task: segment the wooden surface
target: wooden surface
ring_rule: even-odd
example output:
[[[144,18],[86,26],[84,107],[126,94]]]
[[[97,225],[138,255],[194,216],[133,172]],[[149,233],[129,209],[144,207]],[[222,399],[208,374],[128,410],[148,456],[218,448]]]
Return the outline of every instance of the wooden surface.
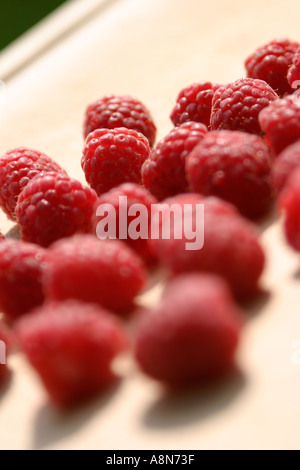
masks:
[[[83,11],[93,3],[92,13],[69,26],[64,9],[65,29],[57,26],[63,18],[58,15],[53,23],[45,22],[47,40],[43,40],[43,28],[24,38],[22,42],[11,48],[11,63],[8,50],[0,58],[0,79],[8,77],[6,103],[2,103],[0,113],[0,152],[22,145],[43,150],[65,167],[72,177],[85,181],[80,166],[83,114],[87,104],[107,93],[130,94],[139,98],[151,109],[159,130],[159,139],[172,128],[168,117],[178,92],[184,86],[196,81],[207,80],[224,83],[244,76],[243,61],[258,45],[276,37],[290,37],[300,41],[299,25],[300,1],[264,0],[236,0],[201,2],[197,0],[118,0],[91,2],[76,0],[73,7]],[[292,348],[295,341],[300,340],[300,293],[299,258],[286,245],[283,239],[281,225],[277,222],[264,226],[261,239],[266,251],[268,261],[262,284],[268,293],[254,306],[245,330],[238,357],[241,373],[222,387],[205,391],[196,390],[179,397],[167,397],[160,386],[144,377],[129,362],[121,365],[126,377],[117,389],[74,413],[64,416],[60,415],[47,405],[47,399],[36,377],[18,354],[11,358],[10,365],[14,372],[11,384],[0,394],[0,449],[249,449],[300,449],[299,420],[300,367],[297,363],[297,350]],[[38,49],[38,54],[27,53],[25,63],[21,52],[24,42]],[[1,214],[0,227],[6,233],[12,226]],[[155,301],[150,292],[143,301]]]

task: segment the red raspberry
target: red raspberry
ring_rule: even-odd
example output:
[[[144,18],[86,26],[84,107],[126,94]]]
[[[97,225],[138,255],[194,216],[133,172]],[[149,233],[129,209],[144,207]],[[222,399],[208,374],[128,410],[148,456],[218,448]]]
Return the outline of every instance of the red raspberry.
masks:
[[[292,64],[289,69],[287,77],[288,82],[290,86],[293,90],[299,88],[300,82],[300,47],[299,47],[294,55]]]
[[[43,303],[44,297],[42,286],[42,277],[46,252],[41,248],[34,245],[28,244],[13,240],[9,240],[0,242],[0,311],[6,314],[9,319],[14,320],[21,315],[28,312]]]
[[[115,234],[117,238],[123,237],[122,230],[125,231],[125,238],[120,238],[128,245],[138,253],[146,262],[151,263],[154,261],[153,257],[149,250],[147,238],[142,238],[142,233],[141,238],[135,239],[130,238],[129,227],[136,217],[129,215],[129,211],[134,209],[133,205],[138,204],[143,206],[145,213],[140,213],[139,216],[140,224],[146,224],[148,227],[148,232],[149,234],[151,219],[151,207],[159,202],[145,189],[133,183],[126,183],[113,189],[99,198],[99,204],[104,209],[106,204],[114,208],[116,215],[116,233],[106,237],[109,238],[113,238]],[[106,215],[97,218],[100,222],[106,220]],[[98,233],[98,229],[99,225],[97,225],[97,233],[100,239],[100,233]],[[121,224],[121,234],[119,229]],[[96,213],[99,216],[99,212]]]
[[[262,111],[259,116],[259,120],[262,130],[265,134],[265,141],[270,147],[275,158],[280,152],[300,138],[300,101],[296,96],[292,95],[283,99],[277,100],[269,105],[270,106]]]
[[[249,79],[241,79],[222,87],[218,88],[214,95],[212,104],[211,125],[211,130],[239,130],[254,134],[260,135],[261,131],[258,120],[258,116],[262,109],[269,106],[270,103],[278,98],[277,94],[273,90],[267,83],[261,80]]]
[[[237,131],[213,131],[208,133],[189,155],[186,161],[187,178],[193,191],[206,195],[214,195],[233,203],[245,217],[255,218],[264,215],[270,208],[272,200],[271,177],[271,160],[268,148],[260,137]]]
[[[110,129],[99,129],[90,134],[87,139],[84,148],[81,163],[87,181],[96,192],[100,195],[121,184],[126,182],[141,183],[141,168],[143,163],[148,157],[150,153],[150,148],[147,140],[141,133],[124,128]]]
[[[188,188],[185,171],[185,161],[188,155],[203,138],[207,132],[206,126],[200,123],[190,122],[182,125],[172,130],[165,138],[160,141],[152,151],[149,158],[144,163],[142,169],[142,179],[145,186],[159,201],[167,197],[175,195],[182,192],[186,192]]]
[[[259,279],[264,267],[264,253],[258,240],[258,234],[255,227],[251,223],[235,212],[231,205],[220,200],[216,203],[216,198],[205,198],[199,195],[197,200],[197,195],[187,195],[190,199],[181,195],[163,201],[167,206],[191,204],[193,210],[182,213],[182,227],[181,238],[171,230],[171,237],[163,239],[161,231],[158,237],[149,240],[151,248],[160,261],[174,274],[192,271],[203,271],[218,274],[227,280],[236,296],[242,299],[249,298],[257,293]],[[197,219],[196,204],[204,204],[204,245],[202,249],[187,249],[187,243],[195,242],[197,234],[199,244],[201,240],[201,230],[203,226],[203,220]],[[158,222],[152,221],[153,233]],[[192,232],[190,227],[194,227],[194,233],[185,233],[188,229]],[[161,230],[162,224],[161,218],[158,225]]]
[[[34,243],[47,247],[53,242],[61,238],[71,236],[76,233],[86,233],[90,232],[94,229],[97,199],[97,195],[91,188],[85,187],[79,182],[61,173],[42,173],[31,180],[20,195],[16,209],[16,215],[21,228],[22,240]]]
[[[120,96],[106,95],[101,99],[89,105],[86,111],[84,127],[84,136],[87,137],[90,132],[101,128],[114,129],[119,127],[123,127],[128,129],[132,129],[141,133],[147,138],[151,147],[154,145],[156,133],[156,127],[148,110],[139,100],[129,96]]]
[[[277,93],[280,97],[293,92],[287,80],[287,75],[289,67],[292,65],[293,58],[299,46],[298,42],[292,42],[287,39],[275,39],[269,43],[260,47],[246,60],[245,64],[247,72],[247,76],[252,78],[259,79],[266,81]]]
[[[242,314],[233,301],[230,291],[226,283],[216,276],[195,274],[181,276],[171,282],[165,292],[160,305],[155,310],[148,312],[143,316],[136,333],[135,356],[143,371],[151,377],[172,386],[186,386],[192,383],[215,379],[234,370],[234,357],[238,345],[242,323]]]
[[[74,301],[70,301],[62,303],[48,303],[17,322],[16,331],[21,347],[30,362],[40,377],[52,401],[60,407],[70,407],[88,399],[113,384],[117,378],[111,368],[113,359],[127,347],[128,341],[121,324],[109,312],[95,305],[90,305]]]
[[[97,303],[108,309],[122,313],[131,308],[134,300],[144,286],[146,278],[144,267],[139,257],[128,247],[123,243],[117,240],[99,240],[91,235],[82,235],[73,238],[59,241],[52,246],[49,251],[47,270],[45,274],[45,292],[51,298],[57,300],[64,300],[70,298],[75,298],[87,302]]]
[[[176,104],[172,111],[170,116],[171,120],[176,127],[188,121],[192,121],[202,123],[209,127],[210,125],[210,119],[212,104],[214,93],[221,85],[213,84],[210,82],[202,82],[198,83],[195,83],[181,90],[177,98]]]
[[[296,251],[300,251],[300,213],[299,209],[300,205],[300,169],[296,169],[291,175],[288,179],[280,195],[278,203],[278,207],[284,212],[284,226],[286,237],[288,242]]]
[[[14,221],[16,220],[15,212],[18,196],[31,179],[42,171],[48,171],[63,172],[60,166],[49,157],[38,151],[22,147],[8,151],[8,152],[0,158],[0,206],[9,218]]]
[[[297,167],[300,167],[300,139],[293,144],[284,149],[275,160],[273,165],[272,172],[272,181],[274,187],[278,193],[282,190],[291,174],[295,171]]]

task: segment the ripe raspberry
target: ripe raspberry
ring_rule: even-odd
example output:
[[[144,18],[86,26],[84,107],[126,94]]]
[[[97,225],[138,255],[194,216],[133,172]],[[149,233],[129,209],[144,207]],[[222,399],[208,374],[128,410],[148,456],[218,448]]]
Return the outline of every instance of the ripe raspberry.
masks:
[[[287,79],[290,86],[293,90],[299,88],[300,82],[300,47],[299,47],[296,52],[293,58],[292,64],[289,69],[287,76]]]
[[[144,259],[148,263],[154,262],[153,255],[150,253],[147,240],[149,235],[140,233],[140,238],[134,239],[130,237],[129,228],[132,223],[136,218],[134,215],[129,215],[130,211],[135,210],[134,204],[142,205],[145,212],[139,212],[140,229],[146,224],[149,234],[151,219],[151,206],[159,203],[147,190],[133,183],[126,183],[113,189],[99,198],[99,204],[97,214],[99,216],[99,209],[106,210],[104,205],[109,205],[109,211],[112,206],[116,214],[116,229],[115,233],[109,234],[108,238],[116,238],[121,239]],[[104,216],[98,217],[98,221],[104,223],[106,218],[106,213]],[[99,224],[97,226],[97,232],[99,239],[101,234]],[[141,238],[145,235],[146,238]],[[126,238],[121,238],[125,236]]]
[[[284,228],[286,237],[288,242],[296,251],[300,251],[300,213],[299,209],[300,205],[300,169],[296,169],[291,175],[288,179],[280,195],[278,203],[278,207],[284,212]]]
[[[211,130],[239,130],[254,134],[260,135],[261,131],[258,120],[258,116],[262,109],[269,106],[270,103],[278,98],[277,94],[273,90],[267,83],[261,80],[249,79],[241,79],[222,87],[218,88],[213,97],[211,119]]]
[[[90,132],[101,128],[114,129],[119,127],[123,127],[128,129],[132,129],[141,133],[147,138],[151,147],[154,145],[156,134],[156,127],[148,110],[139,100],[129,96],[121,96],[107,95],[88,106],[85,116],[84,131],[84,137],[86,138]]]
[[[234,370],[234,357],[238,345],[242,323],[242,314],[233,301],[228,285],[220,278],[212,275],[191,274],[181,276],[171,282],[165,292],[160,305],[155,310],[148,312],[143,316],[136,333],[135,356],[143,371],[151,377],[172,386],[187,386],[195,382],[201,382],[218,378]]]
[[[160,141],[152,151],[149,158],[144,163],[142,169],[142,179],[146,188],[159,200],[187,191],[188,187],[188,183],[186,179],[185,168],[185,160],[194,147],[201,141],[207,132],[207,128],[204,124],[189,122],[182,125],[172,130],[165,138]]]
[[[106,308],[122,313],[128,311],[132,306],[134,299],[145,285],[146,277],[144,267],[139,257],[128,247],[123,243],[117,240],[99,240],[91,235],[83,235],[59,241],[52,246],[49,251],[47,268],[44,281],[46,295],[55,300],[62,300],[73,298],[88,302],[97,303]]]
[[[181,219],[183,228],[180,239],[173,229],[169,239],[163,238],[160,231],[157,239],[153,238],[149,240],[151,248],[160,261],[174,274],[192,271],[201,271],[214,273],[223,277],[227,280],[236,296],[241,299],[249,298],[258,292],[258,282],[263,270],[265,260],[263,251],[258,239],[258,234],[255,227],[251,223],[235,212],[232,205],[215,198],[205,198],[199,195],[197,200],[197,195],[189,195],[189,200],[181,195],[163,201],[167,206],[191,204],[192,211],[182,211]],[[201,233],[202,227],[204,232],[204,245],[202,249],[187,249],[187,242],[201,241]],[[198,218],[196,212],[197,204],[204,204],[204,229],[202,220]],[[157,225],[152,221],[154,234]],[[161,231],[162,219],[160,219],[158,225]]]
[[[124,128],[110,129],[99,129],[90,134],[87,139],[84,148],[81,163],[87,181],[94,190],[100,195],[121,184],[126,182],[141,183],[141,168],[143,163],[148,157],[150,153],[150,148],[147,140],[141,133]]]
[[[275,158],[280,152],[300,138],[300,101],[296,96],[292,95],[282,99],[278,100],[270,104],[270,106],[262,111],[259,116],[259,120],[262,130],[265,134],[265,141],[270,147]]]
[[[295,171],[297,167],[300,167],[300,139],[293,144],[284,149],[275,160],[273,165],[272,172],[272,179],[273,185],[278,194],[282,190],[291,174]]]
[[[127,347],[128,341],[121,325],[109,312],[95,305],[90,305],[74,301],[59,303],[49,303],[22,318],[17,324],[16,331],[21,347],[30,362],[40,377],[52,401],[60,407],[70,407],[88,399],[113,384],[117,378],[111,368],[113,359]]]
[[[212,104],[214,93],[220,86],[220,85],[209,82],[201,82],[199,83],[195,83],[181,90],[177,98],[176,104],[171,113],[170,118],[174,125],[178,126],[188,121],[203,123],[208,127],[210,126],[210,119]]]
[[[9,319],[14,320],[21,315],[28,312],[43,303],[44,297],[42,286],[42,277],[46,253],[43,249],[34,245],[28,244],[13,240],[8,240],[0,242],[0,311],[6,314]]]
[[[85,187],[79,182],[61,173],[52,173],[42,173],[30,181],[19,197],[16,209],[16,215],[21,228],[22,240],[34,243],[47,247],[53,242],[61,238],[71,236],[77,233],[86,233],[90,232],[94,229],[97,199],[97,195],[91,188]]]
[[[246,60],[245,65],[247,72],[247,76],[256,79],[260,79],[266,81],[277,93],[280,97],[293,92],[288,82],[287,77],[288,69],[292,64],[293,58],[299,46],[298,42],[293,42],[287,39],[275,39],[269,43],[260,47]]]
[[[237,131],[213,131],[208,133],[189,155],[186,161],[186,168],[187,178],[193,191],[206,195],[214,195],[233,203],[245,217],[256,218],[265,214],[270,208],[272,200],[271,175],[271,160],[268,148],[260,137]]]
[[[60,166],[49,157],[38,151],[22,147],[9,151],[0,158],[0,207],[6,214],[8,218],[14,221],[16,220],[15,212],[18,196],[31,179],[42,171],[46,171],[63,172]]]

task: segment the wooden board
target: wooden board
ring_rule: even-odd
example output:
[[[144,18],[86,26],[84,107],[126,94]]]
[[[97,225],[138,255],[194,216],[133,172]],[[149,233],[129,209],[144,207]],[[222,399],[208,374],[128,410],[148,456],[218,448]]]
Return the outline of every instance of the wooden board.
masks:
[[[88,103],[107,93],[130,94],[139,98],[151,109],[159,130],[159,139],[172,128],[168,117],[178,92],[184,86],[196,81],[207,80],[224,83],[244,76],[243,61],[258,45],[276,37],[289,37],[300,40],[299,31],[300,5],[298,1],[268,0],[236,0],[201,2],[197,0],[123,0],[97,1],[77,0],[67,6],[68,12],[77,11],[74,18],[64,9],[0,56],[0,78],[7,79],[6,102],[0,106],[0,152],[22,145],[43,150],[64,166],[71,176],[85,181],[80,166],[83,112]],[[269,259],[262,283],[268,293],[260,303],[252,308],[252,315],[245,329],[238,359],[242,374],[219,389],[189,392],[179,397],[166,397],[160,386],[141,375],[130,362],[122,365],[126,378],[117,389],[69,415],[62,416],[49,407],[43,389],[21,356],[16,353],[9,362],[14,372],[12,383],[0,394],[0,449],[280,449],[300,449],[299,420],[300,367],[297,363],[297,349],[293,349],[294,342],[300,340],[300,299],[299,258],[287,246],[283,238],[280,222],[264,226],[261,239]],[[0,229],[7,233],[11,225],[1,214]],[[27,50],[25,62],[24,44],[34,48],[34,53]],[[154,294],[148,294],[147,301],[154,301]],[[69,15],[73,18],[70,25],[68,21]]]

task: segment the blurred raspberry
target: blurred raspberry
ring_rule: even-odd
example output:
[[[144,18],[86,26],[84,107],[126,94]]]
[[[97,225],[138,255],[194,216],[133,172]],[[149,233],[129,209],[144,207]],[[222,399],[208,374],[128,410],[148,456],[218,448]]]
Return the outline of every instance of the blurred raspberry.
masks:
[[[234,211],[232,205],[216,198],[204,198],[203,196],[190,194],[183,198],[181,195],[163,201],[171,209],[175,207],[182,230],[179,237],[171,225],[172,230],[169,238],[163,238],[161,230],[162,224],[162,217],[156,224],[152,221],[153,233],[158,233],[157,239],[153,238],[149,240],[151,248],[160,261],[174,274],[193,271],[209,272],[220,275],[227,280],[236,296],[241,299],[252,298],[258,291],[258,282],[263,270],[265,261],[264,253],[258,239],[258,233],[254,225]],[[200,204],[204,204],[204,222],[197,212]],[[204,237],[204,246],[199,248],[202,228]],[[194,243],[194,247],[187,249],[187,243]],[[178,211],[178,206],[182,206],[182,211]],[[163,207],[165,214],[167,209]]]
[[[52,173],[42,173],[29,182],[20,195],[16,209],[16,216],[21,229],[22,240],[34,243],[46,247],[58,239],[71,236],[77,233],[90,233],[95,227],[95,222],[97,195],[92,189],[85,187],[79,182],[61,173]]]
[[[300,84],[300,47],[299,47],[296,52],[293,58],[292,64],[289,69],[287,76],[287,79],[290,86],[294,91],[299,88]]]
[[[38,151],[24,147],[20,147],[9,151],[0,158],[0,207],[6,214],[8,218],[14,221],[16,220],[15,211],[18,197],[29,181],[42,171],[48,171],[63,172],[60,166],[49,157]]]
[[[108,312],[98,306],[86,304],[74,301],[59,303],[49,303],[22,318],[17,324],[16,331],[22,349],[42,381],[53,403],[64,408],[71,407],[91,398],[116,382],[117,378],[111,367],[113,359],[128,346],[128,340],[121,324]]]
[[[142,165],[148,157],[150,153],[150,149],[148,141],[141,133],[124,128],[110,129],[98,129],[89,135],[84,146],[81,164],[83,170],[87,181],[94,190],[100,195],[121,184],[129,182],[141,184],[141,171]]]
[[[207,129],[204,124],[192,122],[188,122],[172,130],[165,138],[161,140],[151,152],[150,156],[143,165],[142,170],[142,179],[146,188],[159,200],[187,191],[188,187],[185,171],[185,162],[187,157],[197,144],[200,143],[207,132]]]
[[[279,198],[278,205],[279,209],[283,211],[284,215],[284,228],[286,237],[288,242],[296,251],[300,251],[300,213],[299,209],[300,205],[300,167],[299,169],[295,169],[288,179],[281,193]]]
[[[120,127],[123,127],[137,131],[143,134],[148,140],[151,147],[154,145],[156,133],[156,128],[152,118],[147,108],[138,100],[129,96],[121,96],[107,95],[88,106],[85,116],[84,131],[84,137],[86,138],[91,131],[102,128],[112,129]]]
[[[99,199],[99,204],[98,209],[102,204],[103,212],[106,204],[110,205],[109,210],[111,210],[111,205],[114,209],[116,214],[116,238],[121,239],[144,259],[144,261],[150,264],[154,262],[154,257],[150,252],[147,239],[148,237],[142,239],[143,233],[140,238],[134,239],[129,236],[129,228],[132,222],[136,219],[136,215],[129,215],[129,212],[135,209],[136,204],[143,206],[143,212],[138,214],[138,218],[140,222],[140,227],[146,225],[148,228],[148,235],[151,228],[151,207],[159,202],[145,189],[133,183],[126,183],[117,187],[102,195]],[[105,220],[105,216],[99,218],[99,211],[97,211],[98,221]],[[126,234],[127,238],[119,238],[123,236],[122,231]],[[119,229],[121,224],[121,234]]]
[[[280,97],[293,92],[287,78],[287,73],[292,64],[294,56],[300,44],[286,39],[276,39],[260,47],[246,60],[245,64],[247,72],[247,76],[252,78],[264,80],[275,90]]]
[[[274,157],[275,157],[287,147],[300,138],[300,101],[296,96],[292,95],[283,99],[277,100],[270,104],[270,106],[262,111],[259,116],[259,120],[262,130],[265,134],[265,141],[270,147]]]
[[[134,300],[146,283],[146,274],[143,263],[137,255],[121,241],[115,240],[99,240],[93,235],[81,235],[57,242],[49,249],[47,269],[45,274],[44,285],[47,296],[55,300],[62,300],[73,298],[87,302],[97,303],[106,308],[125,314],[133,305]]]
[[[268,148],[260,137],[237,131],[212,131],[207,134],[188,156],[186,162],[186,168],[187,178],[190,183],[191,190],[206,195],[215,195],[230,202],[236,206],[244,216],[251,218],[256,218],[265,214],[270,208],[272,201],[271,174],[271,160]]]
[[[211,130],[238,130],[247,132],[253,134],[261,135],[261,129],[258,120],[258,116],[262,109],[268,107],[270,103],[279,98],[274,91],[265,81],[248,78],[238,80],[225,86],[221,86],[214,94],[212,105],[211,126]]]
[[[176,127],[186,122],[191,121],[205,124],[208,128],[210,125],[210,119],[212,104],[214,93],[220,86],[220,85],[209,82],[200,82],[188,86],[181,90],[177,97],[176,104],[172,111],[170,116],[171,120]]]
[[[273,165],[272,172],[272,178],[273,186],[278,194],[283,188],[288,180],[289,176],[299,167],[300,169],[300,139],[293,144],[285,148],[278,156],[275,160]]]
[[[42,278],[46,253],[42,248],[29,244],[13,240],[9,240],[0,242],[0,309],[9,319],[14,320],[21,315],[28,312],[43,303],[44,297],[42,286]]]
[[[219,277],[207,274],[189,274],[177,277],[168,285],[161,302],[157,308],[144,314],[136,331],[135,356],[142,370],[151,377],[172,386],[188,386],[192,383],[205,381],[218,378],[233,371],[235,353],[239,342],[240,332],[243,320],[242,314],[233,301],[230,291],[226,283]]]

